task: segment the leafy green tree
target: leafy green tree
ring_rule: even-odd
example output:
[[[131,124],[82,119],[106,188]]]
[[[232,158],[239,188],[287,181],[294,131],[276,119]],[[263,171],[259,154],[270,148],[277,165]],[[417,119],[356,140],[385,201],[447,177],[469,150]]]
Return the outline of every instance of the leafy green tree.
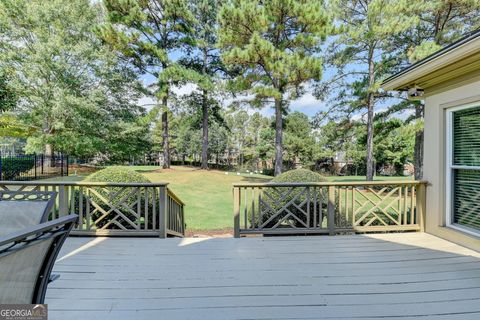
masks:
[[[79,156],[92,155],[102,150],[105,145],[105,137],[109,136],[117,121],[129,121],[143,112],[129,101],[137,101],[134,77],[130,69],[120,62],[114,54],[96,38],[93,29],[102,19],[100,6],[88,0],[69,1],[65,0],[42,1],[38,0],[5,0],[0,3],[0,25],[3,31],[0,49],[0,69],[11,70],[11,84],[19,99],[15,112],[28,126],[36,130],[27,139],[27,151],[43,151],[50,155],[56,149]]]
[[[219,45],[222,49],[222,59],[229,66],[238,68],[240,74],[235,85],[236,90],[247,90],[255,95],[252,104],[260,106],[273,103],[275,110],[275,175],[280,174],[282,170],[283,154],[283,127],[282,118],[287,109],[289,101],[302,95],[303,91],[303,86],[311,80],[320,80],[322,73],[322,59],[318,54],[321,42],[328,32],[330,25],[330,20],[321,0],[230,0],[224,2],[219,12]]]
[[[290,160],[290,163],[295,164],[299,161],[304,164],[312,160],[313,152],[313,148],[315,144],[314,136],[312,134],[312,129],[308,117],[302,113],[297,111],[287,115],[285,123],[285,150],[287,155]]]
[[[258,147],[261,142],[262,136],[262,130],[270,125],[269,119],[263,116],[258,112],[256,112],[249,116],[247,125],[248,151],[247,151],[251,156],[255,169],[259,171],[260,165],[260,159],[261,159]],[[273,140],[269,143],[273,144]]]
[[[375,137],[375,149],[374,151],[377,165],[384,166],[393,166],[395,170],[395,175],[403,175],[403,171],[405,163],[411,163],[413,159],[413,152],[415,140],[415,128],[414,124],[405,124],[404,122],[398,119],[391,119],[387,121],[375,123],[375,129],[378,133]]]
[[[4,113],[0,115],[0,137],[21,138],[26,138],[35,133],[35,128],[30,127],[23,122],[16,114],[10,113]]]
[[[264,169],[267,168],[267,162],[274,163],[275,155],[275,144],[274,146],[275,138],[275,129],[274,125],[275,123],[274,119],[269,119],[269,124],[261,129],[259,133],[259,141],[256,147],[256,151]]]
[[[173,95],[172,86],[180,84],[187,79],[197,78],[195,73],[181,65],[178,60],[173,59],[172,55],[179,52],[186,46],[192,44],[192,26],[194,22],[194,18],[188,6],[188,1],[184,0],[103,0],[108,14],[108,23],[104,24],[98,31],[101,38],[133,65],[142,73],[149,74],[155,78],[156,83],[153,87],[155,95],[160,102],[162,110],[162,126],[163,130],[162,139],[164,162],[164,168],[168,168],[170,164],[169,132],[168,117],[168,105],[169,97]]]
[[[172,139],[172,151],[185,162],[186,157],[195,158],[197,155],[201,155],[203,141],[201,141],[203,130],[203,111],[201,107],[203,100],[202,92],[194,91],[184,96],[175,103],[173,110],[169,115],[171,125]],[[211,145],[209,149],[208,157],[209,159],[213,153],[218,161],[220,154],[223,154],[226,148],[227,138],[227,132],[223,118],[220,112],[220,106],[215,99],[208,99],[209,111],[208,125],[212,128]],[[154,137],[158,137],[159,128],[156,127]]]
[[[227,114],[225,118],[227,126],[230,131],[228,147],[232,150],[237,154],[237,162],[239,166],[243,166],[245,161],[245,156],[248,146],[247,144],[248,140],[248,128],[247,124],[249,120],[249,114],[244,110],[239,110]]]
[[[8,78],[4,73],[0,71],[0,112],[10,111],[11,110],[16,106],[17,100],[17,96],[12,87]]]
[[[151,150],[151,140],[149,136],[149,123],[144,122],[143,117],[138,117],[137,119],[116,121],[112,124],[112,130],[109,130],[108,134],[105,138],[105,144],[102,153],[108,155],[108,161],[114,164],[129,161],[133,158],[145,155]]]
[[[335,78],[342,86],[335,98],[339,107],[344,109],[348,115],[366,109],[367,144],[366,153],[366,180],[372,180],[374,173],[374,111],[376,103],[382,97],[378,90],[382,79],[389,70],[391,55],[388,47],[390,38],[410,28],[418,23],[419,18],[414,13],[419,5],[406,0],[332,0],[332,7],[336,14],[336,21],[339,31],[333,44],[329,59],[332,65],[338,68]],[[322,87],[316,95],[321,96],[326,88]]]
[[[201,140],[200,131],[192,126],[188,124],[188,121],[184,122],[178,127],[176,143],[176,150],[182,158],[183,162],[185,162],[187,155],[189,159],[196,161],[196,156],[201,150]]]
[[[220,156],[224,154],[227,149],[228,136],[229,132],[225,125],[221,123],[214,121],[210,121],[211,132],[211,136],[209,144],[209,152],[215,156],[215,164],[219,164],[220,160]],[[203,139],[202,142],[203,144]],[[203,153],[203,148],[202,151]]]
[[[23,125],[15,115],[7,112],[15,108],[17,101],[17,96],[13,89],[7,76],[5,76],[3,72],[0,71],[0,136],[5,137],[7,136],[12,137],[26,137],[28,132],[27,128]]]
[[[208,169],[209,149],[209,115],[213,108],[219,104],[214,101],[219,92],[219,76],[225,71],[220,58],[220,54],[218,48],[216,47],[218,26],[217,21],[217,11],[221,1],[215,0],[192,0],[190,3],[192,13],[195,19],[193,28],[195,36],[195,40],[188,58],[184,60],[184,65],[189,67],[198,72],[195,83],[201,93],[199,101],[199,106],[202,111],[202,142],[201,169]],[[217,139],[213,135],[212,139]]]
[[[317,159],[322,159],[333,158],[338,154],[344,152],[346,158],[353,166],[357,174],[365,174],[365,155],[367,143],[367,133],[365,124],[361,121],[356,121],[345,119],[341,121],[329,121],[317,129],[318,135],[318,141],[316,145],[315,155]],[[376,118],[374,124],[374,128],[376,133],[374,137],[374,155],[376,168],[381,169],[388,168],[387,174],[391,173],[390,169],[394,167],[396,175],[402,175],[403,171],[404,165],[413,161],[413,149],[415,138],[415,124],[409,124],[397,118],[388,119]]]

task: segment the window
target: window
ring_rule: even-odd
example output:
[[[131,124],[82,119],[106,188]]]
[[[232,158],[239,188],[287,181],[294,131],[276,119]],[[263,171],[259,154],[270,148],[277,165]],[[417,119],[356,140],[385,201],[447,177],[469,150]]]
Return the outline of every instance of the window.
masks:
[[[480,104],[449,109],[447,113],[447,225],[458,228],[470,233],[480,234]]]

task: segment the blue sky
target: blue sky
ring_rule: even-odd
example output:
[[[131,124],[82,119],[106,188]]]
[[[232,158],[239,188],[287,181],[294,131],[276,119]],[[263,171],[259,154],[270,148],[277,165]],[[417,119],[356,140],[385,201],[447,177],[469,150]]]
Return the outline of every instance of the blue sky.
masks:
[[[310,118],[314,116],[317,112],[326,110],[327,106],[326,102],[320,101],[313,96],[313,87],[307,85],[305,94],[298,99],[291,101],[289,110],[290,112],[299,111],[305,114]],[[187,85],[182,87],[176,88],[174,90],[178,95],[187,94],[196,88],[194,85]],[[252,112],[257,111],[266,116],[270,116],[274,115],[274,111],[272,107],[266,107],[262,109],[252,109],[246,110]],[[377,104],[375,112],[380,112],[386,110],[386,108],[395,101],[388,100],[381,103]],[[336,70],[332,68],[325,68],[322,79],[329,79],[335,75]],[[149,109],[155,102],[152,98],[144,98],[139,101],[139,103]],[[154,77],[150,75],[145,75],[140,78],[146,86],[156,81]],[[408,118],[409,112],[401,114],[396,114],[395,116],[401,119]],[[170,58],[174,61],[181,55],[177,52],[172,54]],[[357,119],[361,118],[363,114],[357,114],[352,118]],[[224,106],[227,106],[231,101],[228,99],[224,101]],[[347,78],[347,81],[352,80]]]
[[[307,88],[306,92],[303,96],[298,99],[291,102],[290,107],[290,111],[299,111],[304,113],[310,117],[314,116],[317,112],[325,108],[325,106],[323,102],[316,99],[312,94],[313,88]],[[186,94],[193,90],[195,86],[189,85],[174,89],[177,94]],[[145,75],[140,78],[146,86],[156,81],[154,77],[150,75]],[[144,98],[140,100],[140,105],[145,105],[148,109],[148,106],[156,102],[152,99],[148,98]],[[274,110],[270,107],[266,107],[259,111],[264,115],[270,116],[274,114]]]

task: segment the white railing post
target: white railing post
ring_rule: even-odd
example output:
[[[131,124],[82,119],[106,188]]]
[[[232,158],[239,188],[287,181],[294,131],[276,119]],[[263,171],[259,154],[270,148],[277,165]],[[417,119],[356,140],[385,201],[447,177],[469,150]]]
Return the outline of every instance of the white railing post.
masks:
[[[168,202],[167,195],[167,185],[159,187],[159,217],[158,215],[159,223],[159,237],[162,238],[166,238],[167,236],[167,218],[168,214],[167,209],[168,211],[167,200]]]
[[[240,235],[240,204],[241,198],[240,189],[239,187],[235,187],[233,188],[234,200],[234,207],[233,211],[234,217],[234,237],[239,239]]]
[[[327,223],[329,234],[330,235],[334,235],[335,233],[335,186],[330,185],[329,187],[328,185],[328,195],[327,216]]]
[[[426,209],[425,211],[426,205],[426,185],[425,183],[421,183],[417,185],[416,202],[416,213],[417,217],[416,218],[418,223],[420,227],[420,232],[425,232],[425,217]]]
[[[68,196],[68,188],[70,187],[63,185],[59,185],[58,187],[58,191],[59,211],[59,216],[65,216],[69,214],[68,211],[68,205],[69,201]]]

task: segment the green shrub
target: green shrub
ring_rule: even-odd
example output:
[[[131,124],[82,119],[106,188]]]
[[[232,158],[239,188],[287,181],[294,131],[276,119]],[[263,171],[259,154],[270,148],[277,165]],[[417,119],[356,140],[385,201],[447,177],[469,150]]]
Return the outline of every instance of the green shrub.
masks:
[[[111,166],[93,173],[86,177],[85,182],[105,182],[128,183],[151,183],[146,177],[139,173],[131,169],[125,167],[117,166]]]
[[[265,204],[261,211],[264,212],[261,223],[265,223],[288,202],[292,201],[292,203],[278,215],[269,221],[266,227],[272,227],[279,223],[278,227],[291,227],[292,225],[299,228],[304,228],[310,218],[310,227],[313,226],[314,216],[313,217],[314,206],[318,206],[316,212],[320,212],[322,205],[321,200],[322,196],[320,189],[309,189],[310,195],[309,197],[305,188],[296,188],[287,193],[288,188],[279,187],[275,189],[271,188],[265,188],[263,199]],[[315,172],[305,169],[296,169],[281,174],[272,179],[271,183],[298,183],[321,182],[327,181],[323,176]],[[307,198],[310,198],[310,217],[303,212],[308,212]],[[292,217],[286,218],[290,210],[299,220]],[[318,193],[315,202],[313,194],[314,190]],[[317,226],[321,226],[322,221],[319,221],[317,214]]]
[[[1,159],[1,180],[14,180],[20,176],[23,173],[30,171],[35,165],[35,161],[33,157],[11,157]]]
[[[326,178],[321,175],[320,174],[307,169],[294,169],[296,170],[291,170],[283,173],[277,176],[271,180],[271,182],[278,183],[297,183],[305,182],[303,183],[312,182],[327,182]]]
[[[116,207],[123,215],[133,222],[137,222],[144,223],[144,219],[139,219],[131,213],[137,211],[138,193],[134,191],[134,188],[128,187],[92,187],[89,196],[92,201],[103,210],[96,210],[92,215],[92,221],[95,221],[104,215],[104,212],[109,211],[112,206]],[[130,169],[123,167],[118,167],[112,166],[98,171],[89,175],[84,181],[87,182],[136,183],[151,183],[146,177]],[[98,228],[102,227],[118,214],[115,212],[111,212],[100,221],[95,224]],[[145,208],[144,203],[145,196],[144,189],[141,189],[141,204],[140,208],[143,217]],[[124,218],[116,219],[124,226],[128,228],[132,228]],[[110,229],[120,229],[117,225],[111,224],[107,227]],[[148,209],[149,215],[153,214],[151,208]],[[152,204],[152,199],[149,199],[148,203]],[[104,199],[108,201],[109,205],[105,203]],[[84,199],[84,208],[86,208],[86,204]],[[148,221],[152,221],[151,216]]]

